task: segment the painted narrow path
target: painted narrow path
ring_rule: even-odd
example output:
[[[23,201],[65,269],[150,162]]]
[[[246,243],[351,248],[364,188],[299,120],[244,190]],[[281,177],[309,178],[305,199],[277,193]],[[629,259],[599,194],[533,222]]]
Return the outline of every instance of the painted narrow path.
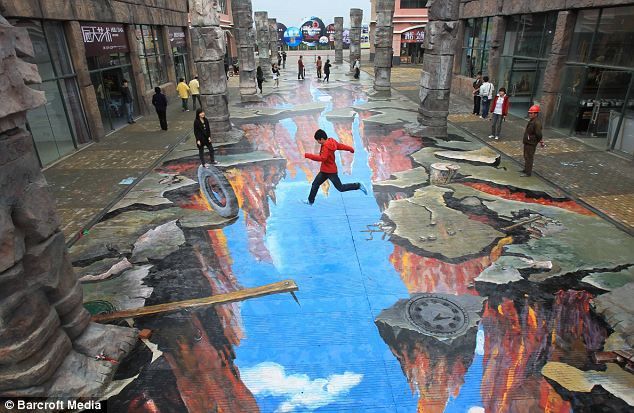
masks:
[[[599,404],[609,411],[631,411],[632,376],[615,363],[593,365],[592,354],[601,349],[629,347],[627,332],[612,331],[590,302],[617,292],[634,280],[634,239],[536,178],[520,178],[513,165],[454,127],[448,140],[410,138],[402,128],[417,117],[409,99],[395,93],[390,99],[370,99],[367,93],[372,82],[365,74],[359,82],[346,74],[347,64],[334,68],[329,84],[316,79],[313,65],[308,63],[306,80],[297,80],[293,59],[277,89],[266,83],[263,103],[231,106],[232,121],[246,133],[242,141],[217,145],[218,172],[227,179],[205,180],[219,204],[236,202],[240,209],[236,218],[221,218],[199,192],[197,151],[191,138],[180,144],[70,250],[76,270],[84,280],[85,304],[94,313],[207,296],[291,278],[298,282],[300,306],[287,295],[264,297],[235,304],[129,320],[136,326],[153,332],[121,366],[108,397],[111,411],[204,412],[382,412],[583,411]],[[356,151],[337,156],[341,181],[364,183],[370,191],[368,197],[359,191],[339,193],[330,184],[323,185],[313,206],[303,204],[319,166],[302,155],[319,149],[312,136],[318,127]],[[455,162],[460,168],[452,182],[435,186],[428,181],[431,163]],[[540,220],[509,233],[504,228],[530,217]],[[595,239],[609,243],[604,249]]]

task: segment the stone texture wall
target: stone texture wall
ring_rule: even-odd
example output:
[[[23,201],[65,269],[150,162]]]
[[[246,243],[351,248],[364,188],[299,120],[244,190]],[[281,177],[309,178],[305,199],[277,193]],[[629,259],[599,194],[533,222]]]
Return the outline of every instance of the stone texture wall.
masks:
[[[277,22],[275,18],[268,18],[269,30],[269,47],[271,64],[276,63],[277,61],[278,42],[277,29]],[[271,70],[271,66],[269,66],[269,71]]]
[[[255,18],[258,52],[258,64],[262,69],[265,78],[268,79],[272,78],[272,74],[270,70],[271,64],[271,59],[269,54],[270,44],[269,38],[270,34],[268,23],[268,12],[257,11],[255,14]]]
[[[83,291],[72,268],[52,198],[39,166],[32,138],[26,127],[26,112],[47,102],[43,92],[30,89],[29,84],[42,82],[36,65],[24,62],[23,57],[35,55],[26,29],[13,27],[0,15],[0,94],[4,98],[0,109],[0,393],[7,395],[54,396],[98,396],[114,373],[115,364],[94,360],[101,351],[118,361],[129,351],[136,338],[134,330],[110,326],[101,326],[90,322],[90,315],[83,306]]]
[[[253,26],[253,17],[251,0],[233,0],[232,9],[238,48],[238,56],[240,63],[240,87],[241,101],[246,102],[259,101],[260,99],[257,93],[256,82],[255,42],[255,30]]]
[[[353,8],[350,11],[350,16],[351,26],[349,35],[350,39],[349,55],[350,71],[352,73],[355,60],[361,58],[361,35],[362,25],[363,9]]]
[[[229,115],[227,91],[227,81],[224,66],[224,58],[226,50],[226,40],[224,31],[220,26],[219,14],[215,3],[207,0],[189,0],[190,4],[192,53],[200,83],[200,93],[203,106],[206,110],[206,116],[209,121],[212,133],[227,132],[232,129]]]
[[[489,54],[489,60],[487,66],[487,73],[492,84],[499,88],[500,86],[498,77],[499,75],[499,66],[504,44],[504,41],[506,29],[506,19],[502,16],[496,16],[491,19],[490,24],[492,24],[491,32],[491,36],[488,48]],[[459,57],[455,60],[460,61],[460,54]]]
[[[58,0],[0,0],[0,11],[6,18],[13,17],[25,17],[41,19],[67,20],[109,22],[134,22],[138,24],[150,24],[174,26],[187,26],[188,0],[78,0],[74,1]]]
[[[335,64],[343,64],[343,17],[334,17],[335,33]]]
[[[619,6],[620,5],[632,5],[632,0],[622,0],[534,0],[530,1],[512,0],[468,0],[463,2],[460,13],[461,19],[499,15],[527,14],[540,12],[578,9],[587,8]]]
[[[393,35],[393,19],[395,7],[395,0],[376,0],[376,27],[374,37],[374,48],[375,50],[374,63],[375,76],[374,81],[374,90],[381,92],[389,92],[391,88],[392,45]]]

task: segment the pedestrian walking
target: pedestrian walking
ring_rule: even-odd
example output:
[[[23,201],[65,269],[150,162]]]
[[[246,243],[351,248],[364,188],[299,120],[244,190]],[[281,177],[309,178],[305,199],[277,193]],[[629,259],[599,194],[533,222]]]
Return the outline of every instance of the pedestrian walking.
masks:
[[[498,93],[493,100],[490,110],[492,114],[492,120],[491,135],[488,137],[498,140],[500,135],[502,124],[508,114],[510,104],[508,95],[506,95],[506,88],[500,88]]]
[[[176,88],[178,94],[181,99],[182,103],[182,112],[189,111],[188,106],[188,101],[190,90],[189,86],[185,83],[185,79],[181,77],[178,84]]]
[[[300,55],[299,59],[298,60],[298,80],[304,80],[305,78],[304,65],[303,60],[303,56]]]
[[[481,100],[481,117],[485,120],[488,116],[490,103],[493,97],[494,87],[489,81],[489,77],[484,75],[482,85],[480,86],[479,93]]]
[[[324,65],[324,80],[325,82],[329,82],[329,80],[331,64],[329,59],[327,59]]]
[[[279,87],[279,81],[280,73],[278,65],[274,64],[272,66],[272,76],[274,81],[274,85],[275,87]]]
[[[322,75],[322,61],[320,56],[319,55],[316,62],[317,78],[320,79],[321,79]]]
[[[259,89],[261,94],[263,93],[262,86],[262,84],[264,80],[264,75],[262,70],[260,66],[258,66],[256,70],[256,77],[257,85]]]
[[[285,68],[287,58],[287,54],[286,51],[282,51],[282,61],[283,61],[282,65],[284,65],[281,67]]]
[[[281,67],[282,63],[282,55],[280,51],[278,49],[277,54],[277,64],[278,68]]]
[[[189,83],[188,87],[189,87],[191,95],[193,109],[196,110],[196,102],[197,100],[200,107],[201,109],[202,107],[202,103],[200,99],[200,87],[199,83],[198,76],[195,76]]]
[[[525,129],[523,137],[523,143],[524,149],[523,153],[524,159],[524,168],[521,175],[523,177],[531,177],[532,172],[534,157],[537,145],[542,141],[542,125],[540,119],[537,119],[541,108],[537,105],[532,105],[528,111],[529,121]]]
[[[168,130],[168,126],[166,118],[166,110],[168,102],[166,96],[162,92],[160,87],[155,87],[155,93],[152,98],[152,105],[154,106],[158,116],[161,129],[166,131]]]
[[[304,157],[321,163],[320,171],[314,179],[312,183],[310,193],[307,201],[302,201],[308,205],[313,205],[319,188],[326,180],[330,180],[339,192],[344,192],[354,190],[360,190],[367,195],[367,190],[362,183],[352,183],[342,184],[338,176],[335,155],[336,150],[345,150],[354,153],[354,148],[338,142],[334,139],[328,137],[325,131],[318,129],[314,135],[315,140],[320,144],[320,154],[305,153]]]
[[[473,87],[473,101],[474,99],[473,114],[476,115],[480,115],[480,103],[481,99],[479,91],[480,87],[483,83],[482,78],[482,72],[478,72],[475,80],[472,85]]]
[[[129,88],[128,80],[124,79],[122,83],[122,99],[126,110],[127,122],[131,124],[135,123],[133,116],[133,100],[131,92]]]
[[[208,166],[204,161],[204,152],[205,146],[208,150],[211,164],[217,164],[214,158],[214,149],[211,140],[211,135],[209,123],[202,108],[196,109],[196,117],[194,121],[194,134],[199,152],[199,156],[201,164],[204,168]]]
[[[358,58],[357,58],[353,66],[354,73],[354,77],[355,79],[359,79],[360,75],[360,62]]]

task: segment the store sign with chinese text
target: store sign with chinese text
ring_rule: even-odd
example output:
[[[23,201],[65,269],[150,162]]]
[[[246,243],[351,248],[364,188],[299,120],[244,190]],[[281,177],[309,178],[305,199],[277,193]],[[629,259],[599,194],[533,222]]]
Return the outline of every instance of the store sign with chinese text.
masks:
[[[122,53],[129,52],[126,34],[123,25],[119,24],[97,23],[86,23],[81,25],[82,36],[87,57],[99,56],[101,55],[121,52]]]
[[[184,29],[180,27],[169,27],[169,39],[171,47],[186,47],[186,41]]]
[[[413,29],[405,32],[401,34],[401,43],[423,43],[424,38],[425,34],[425,28],[416,28],[418,29]]]

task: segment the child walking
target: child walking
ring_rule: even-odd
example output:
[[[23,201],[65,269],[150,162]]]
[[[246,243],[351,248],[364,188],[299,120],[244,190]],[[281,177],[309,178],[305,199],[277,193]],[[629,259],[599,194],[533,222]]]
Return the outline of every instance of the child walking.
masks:
[[[354,190],[360,190],[367,195],[367,190],[362,183],[352,183],[342,184],[338,176],[335,155],[335,151],[340,150],[348,151],[354,154],[354,148],[338,142],[334,139],[328,137],[325,131],[318,129],[314,135],[315,140],[321,145],[320,152],[317,156],[316,154],[305,153],[304,157],[321,163],[320,171],[312,182],[310,194],[307,201],[301,201],[308,205],[313,205],[319,188],[326,180],[330,180],[339,192],[344,192]]]

